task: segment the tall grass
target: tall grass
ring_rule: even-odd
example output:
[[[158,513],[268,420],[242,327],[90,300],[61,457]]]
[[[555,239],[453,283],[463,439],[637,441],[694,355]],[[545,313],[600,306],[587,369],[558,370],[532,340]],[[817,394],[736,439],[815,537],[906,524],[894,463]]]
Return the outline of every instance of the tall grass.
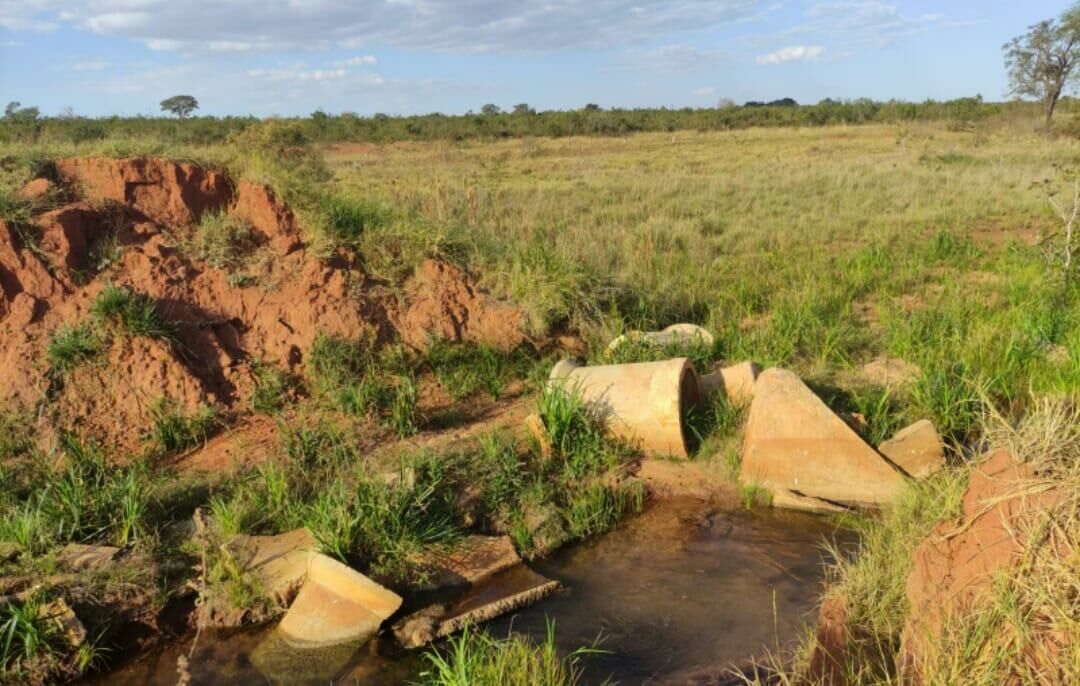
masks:
[[[459,635],[450,638],[445,651],[434,649],[423,655],[430,668],[421,673],[421,684],[428,686],[502,686],[506,684],[528,684],[532,686],[575,686],[582,682],[582,663],[589,655],[601,652],[594,647],[580,648],[565,656],[561,655],[556,644],[554,622],[548,622],[546,636],[538,643],[524,636],[512,634],[505,639],[497,639],[483,631],[467,628]]]
[[[150,531],[149,511],[153,496],[153,482],[142,466],[121,467],[109,465],[107,455],[95,444],[83,441],[73,434],[63,434],[61,438],[62,459],[56,467],[45,467],[36,478],[32,490],[23,497],[16,497],[0,504],[0,540],[13,542],[31,554],[39,554],[66,542],[101,543],[123,546],[145,537]]]

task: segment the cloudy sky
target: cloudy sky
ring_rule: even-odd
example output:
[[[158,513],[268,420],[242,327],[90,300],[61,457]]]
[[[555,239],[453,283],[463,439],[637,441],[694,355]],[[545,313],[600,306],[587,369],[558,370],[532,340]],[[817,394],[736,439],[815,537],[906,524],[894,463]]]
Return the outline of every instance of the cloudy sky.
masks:
[[[156,113],[159,100],[179,92],[197,96],[205,114],[304,115],[320,107],[329,112],[387,113],[466,112],[491,101],[505,108],[524,101],[539,109],[574,108],[591,101],[606,106],[703,106],[727,97],[738,102],[785,97],[813,103],[823,98],[938,99],[977,94],[996,100],[1006,95],[1000,45],[1032,23],[1058,14],[1071,2],[1058,0],[603,0],[0,0],[0,100],[36,105],[51,115],[68,107],[84,115]]]

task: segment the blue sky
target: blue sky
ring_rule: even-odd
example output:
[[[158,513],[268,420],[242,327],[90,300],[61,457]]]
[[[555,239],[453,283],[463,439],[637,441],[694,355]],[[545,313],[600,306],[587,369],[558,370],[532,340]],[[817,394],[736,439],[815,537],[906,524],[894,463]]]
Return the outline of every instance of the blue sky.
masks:
[[[826,97],[923,100],[981,94],[988,99],[1002,99],[1007,91],[1000,46],[1036,21],[1056,16],[1072,2],[1060,0],[757,0],[338,0],[0,0],[0,102],[17,100],[53,115],[69,107],[79,115],[157,114],[159,100],[179,92],[197,96],[203,114],[306,115],[313,111],[402,114],[477,110],[488,101],[506,108],[523,101],[539,109],[577,108],[590,101],[605,106],[709,106],[726,97],[738,102],[786,97],[812,103]]]

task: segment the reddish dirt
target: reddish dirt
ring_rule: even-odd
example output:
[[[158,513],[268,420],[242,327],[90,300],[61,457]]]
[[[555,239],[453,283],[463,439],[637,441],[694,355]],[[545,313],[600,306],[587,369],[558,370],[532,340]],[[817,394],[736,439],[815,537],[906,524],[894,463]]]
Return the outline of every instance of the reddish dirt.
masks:
[[[204,212],[224,210],[232,198],[231,184],[223,172],[205,169],[192,163],[180,163],[157,159],[72,158],[58,161],[56,165],[57,172],[65,182],[78,186],[89,200],[108,200],[125,206],[140,213],[149,220],[170,227],[187,226],[197,222]]]
[[[47,196],[54,187],[52,182],[48,179],[43,178],[39,178],[31,181],[24,185],[17,193],[18,197],[24,200],[34,201]]]
[[[911,609],[903,634],[902,669],[912,682],[918,682],[918,667],[940,635],[946,619],[971,610],[974,605],[992,591],[996,573],[1014,568],[1021,562],[1026,542],[1026,524],[1039,515],[1047,512],[1061,501],[1063,494],[1057,489],[1034,491],[1028,488],[1038,476],[1031,465],[1017,462],[1008,451],[1000,450],[991,454],[973,471],[970,484],[963,501],[963,513],[960,522],[943,522],[919,547],[914,554],[914,566],[907,582],[907,593]]]
[[[397,338],[421,348],[433,337],[474,341],[509,350],[524,340],[521,310],[486,296],[457,268],[434,261],[425,262],[407,286],[404,302],[389,302],[384,284],[375,284],[360,270],[358,258],[343,251],[324,259],[306,250],[297,218],[268,188],[243,181],[235,185],[222,173],[190,164],[151,159],[71,159],[56,163],[61,180],[86,194],[86,201],[71,203],[35,217],[31,225],[15,227],[0,222],[0,408],[11,405],[38,409],[57,428],[84,428],[105,444],[133,449],[153,427],[148,407],[163,395],[182,408],[193,409],[202,403],[217,407],[224,417],[240,416],[254,387],[252,363],[266,363],[294,373],[302,372],[305,355],[319,334],[384,342]],[[75,371],[61,386],[49,371],[45,350],[58,326],[87,321],[93,300],[107,281],[155,299],[159,313],[177,329],[173,343],[140,339],[114,342],[106,353]],[[243,282],[179,249],[201,215],[208,211],[227,211],[251,224],[263,246],[245,268]],[[115,243],[122,252],[103,274],[90,274],[88,257],[104,239]]]
[[[189,453],[176,457],[175,464],[183,471],[225,474],[242,467],[260,464],[266,461],[278,451],[280,444],[279,427],[276,418],[264,415],[257,415],[243,420],[223,433],[213,437],[202,447]]]
[[[516,306],[498,301],[478,291],[462,271],[452,265],[426,259],[406,286],[406,307],[390,315],[405,344],[423,350],[435,339],[485,343],[499,350],[508,352],[524,342],[524,313]]]

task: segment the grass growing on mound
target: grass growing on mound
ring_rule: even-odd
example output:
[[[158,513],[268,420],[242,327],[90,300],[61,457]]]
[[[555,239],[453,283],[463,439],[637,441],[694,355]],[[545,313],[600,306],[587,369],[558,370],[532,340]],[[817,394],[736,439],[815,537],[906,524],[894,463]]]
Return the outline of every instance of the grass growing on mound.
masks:
[[[91,307],[91,315],[103,326],[113,326],[124,335],[159,339],[170,341],[176,339],[175,327],[159,313],[157,304],[151,297],[136,293],[124,287],[109,283],[100,292]]]
[[[1074,683],[1080,680],[1080,600],[1075,551],[1080,549],[1080,409],[1071,398],[1031,399],[1019,420],[1007,419],[985,404],[980,416],[981,432],[986,448],[1007,447],[1017,459],[1034,464],[1039,476],[1016,487],[1013,498],[1057,489],[1062,498],[1046,512],[1033,511],[1014,523],[1016,537],[1025,542],[1019,565],[996,572],[990,593],[979,597],[973,606],[947,618],[940,636],[926,647],[931,651],[914,668],[925,684]],[[843,598],[849,611],[848,628],[865,652],[851,651],[841,669],[849,685],[901,683],[897,671],[901,633],[910,612],[905,589],[915,550],[937,523],[958,517],[970,470],[966,465],[947,469],[908,489],[880,518],[853,520],[862,536],[855,555],[846,557],[832,550],[836,561],[828,576],[827,594]],[[798,684],[803,664],[796,664],[792,672],[780,673],[780,684]],[[813,644],[812,638],[803,648],[804,658]]]
[[[214,267],[229,270],[236,268],[242,263],[244,255],[255,246],[255,236],[250,224],[223,211],[204,214],[196,228],[194,236],[187,249],[198,259],[204,260]]]
[[[48,345],[46,353],[48,362],[51,369],[62,376],[81,364],[91,359],[101,352],[103,344],[96,332],[89,326],[85,324],[76,325],[62,325],[53,332]]]
[[[1031,512],[1016,523],[1015,535],[1025,543],[1019,566],[996,575],[992,592],[964,614],[947,619],[941,639],[931,646],[924,662],[917,667],[926,684],[962,683],[983,686],[1005,683],[1080,683],[1080,580],[1077,553],[1080,548],[1080,409],[1073,398],[1037,398],[1019,420],[1009,420],[993,412],[984,417],[984,435],[989,446],[1008,448],[1015,457],[1036,467],[1038,477],[1017,487],[1013,495],[1033,495],[1054,488],[1061,496],[1046,512]]]
[[[581,662],[590,655],[601,652],[595,648],[580,648],[565,656],[561,656],[556,645],[554,623],[549,621],[545,638],[540,643],[519,635],[511,635],[505,639],[496,639],[485,631],[467,628],[460,634],[449,639],[444,652],[434,648],[423,656],[430,668],[420,674],[423,686],[502,686],[506,684],[529,684],[533,686],[576,686],[582,679]]]
[[[163,397],[153,404],[150,410],[153,421],[152,439],[157,451],[162,455],[187,449],[205,441],[218,425],[218,416],[213,407],[201,406],[196,412],[189,414],[168,399]]]

